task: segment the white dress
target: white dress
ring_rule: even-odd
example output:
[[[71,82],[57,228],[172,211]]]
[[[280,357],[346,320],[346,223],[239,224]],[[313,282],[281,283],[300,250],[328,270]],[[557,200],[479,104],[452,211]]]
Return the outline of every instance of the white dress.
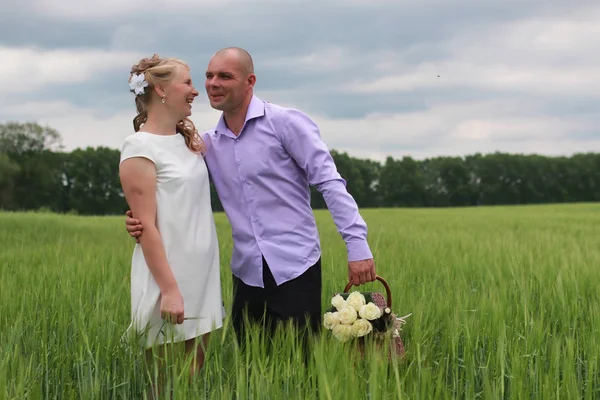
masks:
[[[185,144],[184,137],[180,134],[164,136],[143,132],[138,132],[126,138],[121,153],[121,162],[132,157],[145,157],[155,164],[157,179],[156,197],[157,205],[157,226],[161,236],[169,265],[175,277],[184,302],[184,324],[169,324],[162,320],[160,310],[160,290],[151,272],[148,268],[140,244],[136,244],[133,254],[131,269],[131,311],[132,321],[126,333],[136,335],[146,348],[165,342],[177,342],[190,339],[222,327],[224,312],[221,293],[219,247],[211,205],[208,171],[203,157],[190,151]]]

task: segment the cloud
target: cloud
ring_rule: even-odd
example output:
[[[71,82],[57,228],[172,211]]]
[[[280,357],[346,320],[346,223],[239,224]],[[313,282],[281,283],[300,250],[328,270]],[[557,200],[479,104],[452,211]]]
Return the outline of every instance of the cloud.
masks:
[[[565,68],[541,65],[535,68],[508,66],[504,64],[485,65],[453,60],[448,62],[437,64],[428,63],[417,66],[415,71],[404,74],[385,77],[368,82],[355,82],[348,87],[348,91],[366,94],[386,92],[393,92],[397,93],[410,92],[420,89],[434,89],[447,90],[451,89],[472,88],[484,90],[522,92],[530,94],[565,94],[570,91],[575,94],[583,92],[596,93],[600,90],[600,67],[577,67]]]
[[[167,2],[158,3],[151,0],[129,0],[126,2],[119,0],[86,0],[86,2],[66,0],[26,0],[24,5],[29,12],[41,14],[51,18],[64,19],[98,18],[119,16],[121,18],[138,14],[151,14],[160,13],[164,14],[185,12],[186,9],[210,9],[214,7],[220,7],[229,5],[233,1],[223,0],[204,0],[200,3],[194,0],[170,0]]]
[[[392,72],[374,80],[367,77],[354,80],[347,90],[355,93],[410,92],[421,89],[453,90],[470,89],[519,92],[531,95],[576,95],[600,92],[600,54],[596,51],[597,39],[600,35],[600,26],[590,17],[588,21],[564,20],[558,17],[510,22],[482,30],[476,38],[471,33],[454,36],[446,42],[446,49],[452,56],[442,60],[426,61],[415,64],[402,62],[400,57],[392,57],[379,63],[379,70]],[[600,16],[600,12],[593,10],[592,15]]]
[[[400,114],[373,113],[359,120],[339,118],[333,119],[318,113],[311,115],[319,125],[323,139],[332,150],[345,151],[354,156],[384,161],[387,156],[398,158],[409,156],[419,159],[436,155],[460,155],[478,152],[509,151],[514,152],[537,152],[554,155],[561,155],[589,148],[600,148],[600,135],[583,137],[578,141],[570,141],[569,136],[575,131],[585,132],[594,127],[583,121],[542,116],[534,118],[528,117],[514,117],[513,109],[518,106],[511,103],[493,101],[486,103],[449,104],[426,110]],[[17,106],[10,107],[5,111],[26,121],[26,116],[36,113],[38,122],[56,128],[63,137],[67,150],[89,146],[106,146],[119,149],[126,136],[132,133],[133,107],[106,117],[97,113],[94,108],[79,107],[65,102],[32,102]],[[193,119],[200,132],[210,129],[215,125],[220,113],[211,109],[202,98],[195,102]]]
[[[95,75],[108,71],[131,67],[132,61],[140,57],[128,52],[112,52],[93,49],[71,50],[48,50],[32,48],[0,47],[0,57],[3,61],[0,65],[0,83],[5,93],[30,93],[43,87],[60,84],[83,84]],[[84,84],[80,87],[84,91]]]
[[[258,76],[256,92],[263,99],[304,110],[318,122],[328,146],[354,155],[384,160],[387,155],[423,157],[501,151],[564,154],[577,151],[600,151],[600,114],[596,111],[600,96],[600,59],[596,38],[600,36],[600,4],[595,0],[544,0],[485,2],[432,0],[412,1],[382,0],[258,1],[225,0],[200,2],[181,0],[159,4],[149,0],[115,1],[25,0],[10,2],[0,20],[0,60],[0,82],[8,96],[0,100],[0,120],[38,120],[56,127],[63,135],[68,148],[102,144],[117,148],[131,129],[134,107],[125,83],[130,66],[140,58],[156,53],[183,58],[191,64],[194,82],[202,91],[203,73],[210,56],[221,47],[235,45],[247,48],[253,55]],[[212,128],[219,116],[200,95],[193,119],[201,130]]]
[[[82,107],[63,101],[38,102],[34,101],[8,107],[3,111],[19,121],[29,121],[31,115],[36,115],[35,121],[43,125],[47,125],[57,129],[63,138],[63,142],[67,151],[79,148],[102,146],[119,149],[127,136],[133,133],[133,126],[132,121],[136,114],[133,102],[129,108],[123,109],[108,116],[98,113],[94,107]],[[193,104],[194,112],[193,121],[200,132],[210,129],[216,124],[219,114],[198,100]]]
[[[528,105],[499,101],[450,104],[436,106],[426,110],[401,114],[372,114],[360,120],[346,119],[337,119],[333,120],[320,116],[314,119],[320,124],[323,137],[331,148],[345,149],[352,154],[368,154],[375,159],[382,160],[388,155],[395,157],[410,156],[420,158],[436,155],[462,155],[477,152],[509,151],[514,152],[538,152],[555,155],[562,155],[576,150],[583,151],[594,147],[599,149],[600,135],[586,135],[585,132],[592,132],[597,126],[593,119],[568,118],[545,115],[532,116],[527,111]],[[569,140],[574,133],[580,133],[580,140],[576,141]]]

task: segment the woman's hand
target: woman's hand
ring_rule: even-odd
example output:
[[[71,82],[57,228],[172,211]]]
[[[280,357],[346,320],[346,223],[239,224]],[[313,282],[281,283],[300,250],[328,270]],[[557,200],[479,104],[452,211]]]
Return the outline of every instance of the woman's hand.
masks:
[[[184,304],[183,299],[179,290],[175,289],[165,293],[161,297],[161,307],[160,305],[161,315],[162,319],[170,323],[177,324],[182,324],[184,321]]]

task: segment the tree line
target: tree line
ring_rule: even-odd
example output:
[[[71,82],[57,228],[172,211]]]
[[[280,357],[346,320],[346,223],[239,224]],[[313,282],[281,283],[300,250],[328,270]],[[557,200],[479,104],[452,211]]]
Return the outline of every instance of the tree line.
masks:
[[[331,150],[339,172],[346,181],[348,190],[361,208],[396,207],[446,207],[581,202],[600,202],[600,153],[581,153],[568,157],[557,157],[503,153],[475,154],[464,157],[438,157],[421,160],[405,157],[401,159],[387,158],[383,163],[352,157],[345,153]],[[88,215],[124,214],[128,207],[122,192],[118,175],[120,150],[103,147],[77,149],[69,152],[63,151],[61,136],[55,129],[33,123],[0,123],[0,209],[18,211],[37,210]],[[327,208],[323,198],[313,187],[311,201],[314,208]],[[213,207],[215,211],[223,211],[218,197],[211,183]]]

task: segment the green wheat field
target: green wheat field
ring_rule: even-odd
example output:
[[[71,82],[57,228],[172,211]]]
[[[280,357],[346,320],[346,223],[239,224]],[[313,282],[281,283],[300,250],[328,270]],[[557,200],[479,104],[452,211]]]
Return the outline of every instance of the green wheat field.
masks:
[[[339,343],[324,331],[306,358],[293,339],[293,332],[282,330],[273,353],[265,352],[257,331],[251,333],[246,353],[237,348],[230,323],[212,335],[204,370],[191,381],[187,372],[189,361],[177,356],[171,360],[164,387],[173,399],[351,399],[544,398],[600,398],[600,204],[439,209],[363,210],[379,275],[385,278],[392,288],[394,313],[401,315],[412,313],[401,333],[407,350],[405,358],[389,362],[373,347],[362,360],[351,345]],[[0,399],[145,399],[156,371],[136,346],[120,341],[129,321],[129,264],[133,245],[124,228],[124,217],[86,217],[31,213],[0,213]],[[323,251],[323,310],[328,307],[332,295],[343,290],[347,276],[346,249],[327,211],[317,211]],[[222,257],[222,282],[226,311],[231,306],[231,278],[228,267],[232,244],[228,222],[223,214],[216,214]],[[360,288],[366,291],[385,291],[376,281]]]

